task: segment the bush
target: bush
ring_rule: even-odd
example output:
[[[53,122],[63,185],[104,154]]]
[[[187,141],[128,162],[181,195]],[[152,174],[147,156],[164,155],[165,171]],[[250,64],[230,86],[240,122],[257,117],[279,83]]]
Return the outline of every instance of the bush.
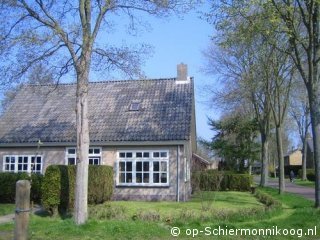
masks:
[[[41,186],[43,178],[43,176],[38,174],[32,174],[31,177],[26,173],[10,173],[6,172],[4,173],[0,173],[0,203],[15,203],[16,182],[20,180],[27,180],[31,181],[31,188],[30,199],[35,202],[40,203],[41,197]]]
[[[193,173],[192,182],[193,191],[197,190],[208,191],[224,191],[228,190],[241,191],[250,191],[252,183],[252,176],[245,174],[238,174],[231,172],[226,172],[214,170],[205,170],[207,171]]]
[[[42,200],[44,208],[54,215],[58,213],[64,214],[73,208],[76,177],[76,166],[58,165],[52,165],[47,168],[42,186],[43,196]],[[110,200],[113,192],[113,169],[109,166],[97,166],[89,165],[88,188],[88,203],[93,204],[102,203],[108,200]]]
[[[257,190],[255,194],[255,196],[258,200],[258,201],[262,203],[268,207],[272,208],[281,207],[281,202],[278,201],[268,194],[262,192],[258,190]]]
[[[315,183],[315,170],[313,169],[307,169],[306,176],[307,174],[307,179],[310,181],[314,181]]]

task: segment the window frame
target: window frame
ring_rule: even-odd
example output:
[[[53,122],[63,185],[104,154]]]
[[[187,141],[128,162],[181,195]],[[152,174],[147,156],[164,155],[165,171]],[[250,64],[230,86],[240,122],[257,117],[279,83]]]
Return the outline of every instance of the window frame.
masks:
[[[15,154],[9,155],[11,154],[7,154],[3,156],[3,172],[7,172],[20,173],[24,172],[29,174],[32,173],[38,174],[42,174],[43,170],[43,156],[41,155],[32,155],[24,154],[18,155],[20,154]],[[40,163],[35,163],[39,166],[40,170],[34,170],[33,167],[33,158],[38,159],[36,158],[40,158]],[[7,158],[11,159],[9,163],[6,162],[6,158]],[[11,166],[9,168],[11,169],[7,170],[6,167],[7,165]],[[19,165],[21,165],[22,169],[20,171],[19,169]],[[27,170],[23,169],[26,164],[27,168]],[[21,163],[19,163],[19,159],[23,159]],[[23,161],[27,158],[27,162]],[[11,161],[14,160],[14,162]]]
[[[117,157],[116,162],[116,186],[151,187],[168,187],[170,180],[170,174],[169,161],[170,159],[169,150],[165,149],[157,149],[149,150],[143,149],[135,150],[125,149],[121,149],[116,152]],[[121,162],[125,162],[125,166],[127,162],[132,162],[132,171],[121,171],[120,166]],[[120,182],[120,178],[121,174],[125,174],[132,173],[132,182]],[[154,182],[154,174],[159,174],[159,182]],[[166,182],[161,182],[161,175],[166,173]],[[149,182],[144,182],[144,178],[145,174],[149,174]],[[154,168],[155,162],[159,162],[159,169],[156,171]],[[142,174],[141,182],[137,182],[137,174]],[[142,169],[138,171],[137,169],[137,165],[140,161],[142,165]],[[149,170],[147,171],[144,170],[144,163],[148,163]],[[161,166],[164,162],[166,170],[167,171],[161,170]],[[127,153],[132,153],[132,157],[127,157]],[[159,153],[159,157],[154,157],[154,153]],[[141,157],[137,157],[137,153],[141,153]],[[163,152],[167,156],[161,156]],[[148,152],[148,156],[144,155]]]
[[[102,165],[102,147],[89,147],[88,158],[88,164],[93,165]],[[76,158],[76,147],[66,147],[65,156],[65,164],[68,165],[77,165]],[[99,159],[98,162],[98,164],[90,164],[90,160],[94,160],[92,159]],[[69,158],[74,158],[74,164],[69,164]],[[75,150],[74,153],[69,153],[69,150]],[[98,149],[99,151],[99,153],[95,153],[95,149]],[[93,153],[90,153],[90,150],[93,149]]]

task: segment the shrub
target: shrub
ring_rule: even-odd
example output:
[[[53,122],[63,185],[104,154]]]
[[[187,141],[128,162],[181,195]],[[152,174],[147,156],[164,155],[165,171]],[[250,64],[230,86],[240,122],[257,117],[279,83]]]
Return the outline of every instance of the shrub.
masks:
[[[126,218],[125,211],[126,213],[126,209],[124,206],[120,206],[107,204],[98,204],[100,205],[96,205],[89,208],[89,214],[90,218],[96,219],[99,220],[104,220],[117,219],[121,220]]]
[[[307,169],[306,173],[307,177],[308,180],[311,181],[315,181],[315,173],[314,169]]]
[[[47,168],[45,175],[42,188],[43,194],[43,205],[50,213],[54,215],[58,213],[64,214],[73,208],[74,202],[74,197],[76,178],[76,166],[58,165],[52,165]],[[88,188],[88,203],[93,204],[102,203],[111,199],[113,188],[113,171],[111,166],[95,166],[89,165]]]
[[[192,186],[198,190],[207,191],[220,191],[218,190],[224,191],[228,190],[243,191],[250,191],[252,183],[252,176],[245,174],[238,174],[230,172],[225,172],[214,170],[206,170],[208,171],[194,173],[193,181]]]
[[[258,201],[262,203],[268,207],[272,208],[276,207],[280,207],[281,206],[281,202],[278,201],[268,194],[262,192],[258,190],[257,190],[254,196],[258,199]]]
[[[31,177],[26,173],[10,173],[6,172],[4,173],[0,173],[0,203],[14,203],[15,201],[16,182],[20,180],[27,180],[31,181],[31,188],[30,199],[35,202],[40,203],[41,195],[41,187],[43,176],[38,174],[32,174]]]

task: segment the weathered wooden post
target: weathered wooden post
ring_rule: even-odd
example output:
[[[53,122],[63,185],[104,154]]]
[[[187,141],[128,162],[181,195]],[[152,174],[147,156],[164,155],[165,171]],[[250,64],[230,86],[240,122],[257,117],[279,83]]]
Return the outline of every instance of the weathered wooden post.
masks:
[[[19,180],[16,184],[16,200],[15,221],[14,240],[27,240],[28,236],[29,212],[30,214],[30,190],[31,186],[29,181],[27,180]]]

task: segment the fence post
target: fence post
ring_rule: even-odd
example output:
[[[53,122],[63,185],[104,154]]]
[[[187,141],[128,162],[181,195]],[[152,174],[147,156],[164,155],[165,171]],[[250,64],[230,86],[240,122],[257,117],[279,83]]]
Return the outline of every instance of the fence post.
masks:
[[[29,212],[30,214],[30,190],[31,186],[29,181],[27,180],[19,180],[16,184],[16,200],[15,198],[16,203],[15,218],[14,240],[27,240],[28,236]]]

